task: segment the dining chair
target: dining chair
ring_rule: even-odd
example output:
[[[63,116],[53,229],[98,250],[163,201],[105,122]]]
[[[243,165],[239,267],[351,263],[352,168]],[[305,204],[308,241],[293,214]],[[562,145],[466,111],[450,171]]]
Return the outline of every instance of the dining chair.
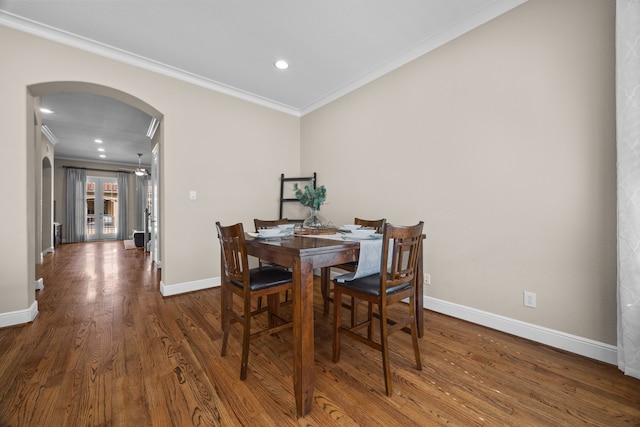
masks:
[[[223,337],[221,351],[221,357],[226,355],[228,339],[231,324],[237,322],[243,326],[240,380],[246,379],[249,351],[249,345],[251,340],[265,334],[272,334],[292,326],[292,322],[279,317],[280,292],[291,290],[293,285],[291,272],[281,268],[266,266],[249,269],[244,230],[241,223],[229,226],[221,226],[220,222],[216,222],[217,232],[221,247],[222,280],[221,285],[222,319]],[[267,312],[267,326],[257,331],[251,331],[251,317]],[[267,296],[268,303],[266,307],[252,310],[252,298]],[[234,295],[241,298],[242,313],[234,310]]]
[[[387,219],[384,218],[376,220],[368,220],[355,217],[354,220],[354,224],[375,229],[377,233],[382,234]],[[333,293],[333,289],[331,288],[329,280],[322,280],[323,285],[322,292],[324,307],[323,305],[324,314],[329,315],[329,303],[335,299],[331,296]],[[336,268],[350,272],[355,272],[357,269],[357,262],[351,262],[332,266],[332,268]],[[352,325],[354,324],[357,317],[357,308],[354,304],[353,297],[351,301],[351,306],[345,306],[351,309]]]
[[[279,225],[288,224],[288,219],[286,218],[275,220],[265,220],[254,218],[254,222],[255,232],[258,232],[263,229],[272,228],[276,227]],[[267,262],[259,259],[259,266],[268,265],[274,265]]]
[[[417,369],[422,371],[418,341],[417,329],[418,327],[415,306],[418,267],[417,262],[422,240],[423,221],[413,226],[400,226],[385,224],[383,238],[380,273],[344,282],[334,281],[334,296],[336,301],[340,301],[343,294],[368,303],[367,320],[345,328],[341,324],[343,305],[334,303],[333,334],[333,361],[338,363],[340,356],[340,336],[344,335],[382,352],[382,357],[386,394],[391,397],[392,393],[388,338],[391,334],[406,328],[410,329]],[[407,308],[408,312],[402,319],[392,319],[388,317],[388,306],[400,302],[406,298],[410,299]],[[374,339],[373,317],[379,318],[380,341]],[[377,305],[377,313],[373,313],[373,304]],[[366,336],[362,331],[366,326]]]
[[[262,229],[277,227],[279,225],[288,224],[289,222],[288,218],[284,218],[276,220],[265,220],[254,218],[254,222],[255,232],[258,232]],[[267,265],[268,266],[277,266],[277,265],[259,259],[258,261],[260,267]],[[288,290],[285,294],[285,302],[289,302],[289,295]],[[262,307],[262,298],[258,298],[258,307]],[[281,268],[285,267],[278,266]]]
[[[262,229],[269,228],[277,227],[279,225],[288,224],[289,220],[286,218],[284,218],[276,220],[265,220],[254,218],[254,224],[256,233],[257,232]]]

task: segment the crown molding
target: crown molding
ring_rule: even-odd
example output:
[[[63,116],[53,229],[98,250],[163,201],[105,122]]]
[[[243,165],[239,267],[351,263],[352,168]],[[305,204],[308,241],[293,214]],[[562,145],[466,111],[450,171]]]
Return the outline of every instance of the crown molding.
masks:
[[[171,66],[86,38],[67,32],[0,10],[0,24],[27,33],[49,40],[121,62],[240,99],[268,108],[298,117],[308,114],[358,89],[392,71],[412,61],[526,2],[528,0],[496,0],[491,4],[468,18],[453,25],[425,40],[414,47],[400,53],[386,63],[376,67],[341,87],[320,97],[315,101],[299,109],[277,102]]]
[[[294,108],[238,89],[156,61],[151,60],[129,52],[64,31],[0,10],[0,24],[10,28],[94,54],[156,73],[237,98],[262,106],[299,117],[300,111]]]

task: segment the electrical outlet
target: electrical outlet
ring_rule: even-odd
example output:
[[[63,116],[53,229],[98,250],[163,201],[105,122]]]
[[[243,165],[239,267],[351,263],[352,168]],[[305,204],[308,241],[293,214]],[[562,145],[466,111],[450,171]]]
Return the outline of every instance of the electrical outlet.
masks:
[[[424,281],[423,281],[425,285],[429,285],[431,284],[430,275],[429,273],[424,273]]]
[[[532,308],[536,308],[536,295],[534,292],[524,291],[524,306]]]

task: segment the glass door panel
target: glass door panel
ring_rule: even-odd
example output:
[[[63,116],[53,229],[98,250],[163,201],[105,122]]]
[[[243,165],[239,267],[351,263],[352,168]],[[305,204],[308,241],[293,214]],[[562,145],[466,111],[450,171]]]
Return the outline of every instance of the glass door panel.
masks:
[[[101,232],[104,239],[115,239],[117,233],[118,219],[117,215],[118,193],[116,179],[114,179],[110,182],[102,182],[103,205],[102,216],[102,228]]]
[[[118,223],[118,191],[116,178],[98,177],[93,177],[87,176],[86,196],[87,204],[86,219],[87,217],[86,231],[88,241],[99,240],[112,240],[116,239]]]
[[[94,177],[87,177],[86,188],[86,234],[88,240],[94,240],[95,234],[95,191],[96,183]]]

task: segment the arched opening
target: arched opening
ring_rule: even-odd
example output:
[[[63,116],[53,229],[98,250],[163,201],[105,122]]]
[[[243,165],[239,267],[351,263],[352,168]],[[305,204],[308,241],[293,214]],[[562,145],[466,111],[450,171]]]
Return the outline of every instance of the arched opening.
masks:
[[[162,124],[163,115],[153,107],[141,100],[129,94],[110,87],[84,82],[48,82],[27,86],[27,96],[28,114],[34,119],[28,130],[31,157],[33,160],[32,179],[35,199],[29,215],[33,220],[35,231],[32,235],[36,238],[29,243],[35,249],[33,253],[34,259],[30,260],[30,264],[35,266],[35,273],[36,287],[40,285],[39,278],[39,266],[42,262],[42,255],[55,249],[55,243],[53,238],[54,222],[60,222],[60,208],[65,200],[56,200],[55,185],[56,178],[55,167],[55,141],[51,141],[48,137],[42,137],[42,116],[39,107],[42,96],[60,93],[75,93],[92,94],[112,98],[146,113],[157,120],[160,124],[151,144],[154,149],[154,156],[161,156]],[[159,178],[161,162],[154,161],[152,168],[152,177],[158,184],[153,187],[154,194],[152,199],[159,203],[162,199],[160,182]],[[160,254],[160,227],[154,227],[152,239],[156,242],[152,247],[157,251],[152,254],[152,258],[159,266]],[[160,225],[160,218],[154,218],[155,223]],[[153,211],[157,213],[161,211],[157,206]]]

